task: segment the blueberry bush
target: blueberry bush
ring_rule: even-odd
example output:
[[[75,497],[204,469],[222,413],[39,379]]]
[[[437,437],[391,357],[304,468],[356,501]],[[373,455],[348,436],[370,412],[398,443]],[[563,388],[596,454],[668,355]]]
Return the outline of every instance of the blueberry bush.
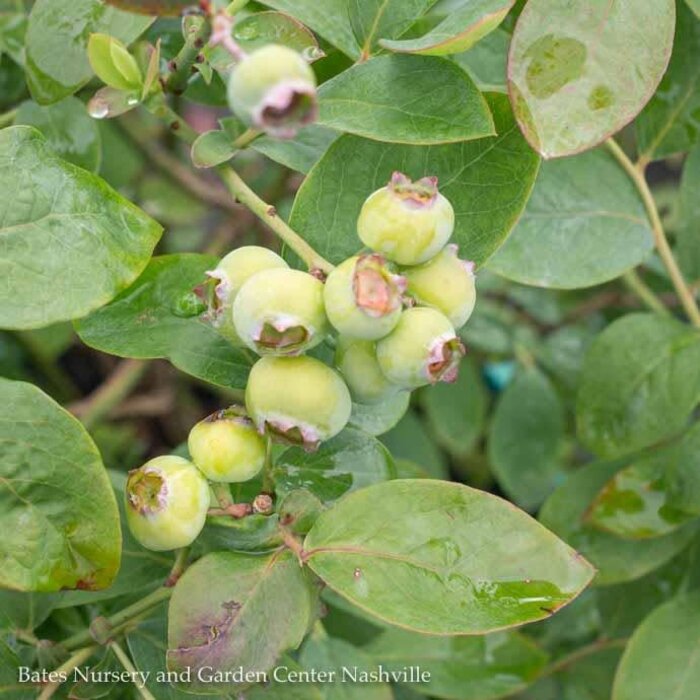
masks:
[[[0,608],[0,697],[173,700],[196,694],[245,699],[494,700],[696,700],[700,686],[700,306],[700,2],[692,0],[0,0]]]

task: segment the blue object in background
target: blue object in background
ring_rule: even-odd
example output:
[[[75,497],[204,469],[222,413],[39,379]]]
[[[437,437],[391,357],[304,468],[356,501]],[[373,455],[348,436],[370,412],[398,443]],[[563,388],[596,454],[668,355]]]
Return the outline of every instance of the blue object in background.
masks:
[[[483,367],[483,376],[485,381],[490,389],[497,393],[501,392],[512,380],[515,374],[517,363],[513,360],[507,360],[509,361],[491,362],[486,363]]]

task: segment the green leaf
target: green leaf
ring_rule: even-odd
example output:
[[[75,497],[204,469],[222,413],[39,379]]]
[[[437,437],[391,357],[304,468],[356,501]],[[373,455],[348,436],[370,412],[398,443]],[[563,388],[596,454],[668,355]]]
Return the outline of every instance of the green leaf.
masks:
[[[334,142],[306,179],[297,195],[291,217],[291,225],[324,256],[336,263],[354,254],[360,247],[355,224],[365,199],[375,190],[387,185],[394,170],[404,172],[414,179],[426,176],[437,176],[443,193],[452,203],[456,213],[455,240],[460,246],[462,256],[481,264],[502,244],[519,217],[526,203],[536,176],[539,160],[525,142],[515,124],[505,96],[493,94],[489,100],[498,136],[454,144],[426,147],[379,143],[346,134]]]
[[[692,9],[696,16],[700,18],[700,0],[686,0],[687,5]]]
[[[197,540],[197,548],[202,547],[204,551],[229,550],[243,552],[252,552],[269,551],[281,545],[282,541],[277,513],[270,516],[258,514],[253,514],[244,518],[234,519],[228,516],[208,516],[205,527]]]
[[[123,43],[111,36],[100,33],[94,33],[90,36],[87,49],[89,62],[96,76],[107,85],[117,90],[132,91],[140,91],[143,86],[143,77],[135,58],[129,52]]]
[[[295,139],[282,140],[264,136],[258,138],[251,143],[250,147],[274,161],[303,174],[307,174],[326,152],[330,146],[339,136],[337,132],[322,126],[315,124],[300,130]]]
[[[391,688],[387,682],[369,682],[370,674],[378,674],[379,669],[375,661],[362,650],[355,647],[344,640],[327,637],[312,637],[305,642],[300,655],[300,662],[306,669],[326,674],[330,680],[319,686],[324,700],[394,700]]]
[[[504,91],[506,84],[506,69],[508,49],[510,42],[510,34],[503,30],[497,29],[488,35],[469,50],[452,56],[453,60],[457,62],[462,68],[468,71],[481,90],[497,90]]]
[[[319,685],[312,682],[296,682],[296,678],[304,677],[297,675],[304,672],[303,667],[292,658],[284,655],[280,660],[268,681],[249,688],[245,694],[245,700],[324,700],[325,696],[321,691]]]
[[[583,370],[577,405],[577,424],[579,438],[594,452],[605,457],[612,457],[650,445],[683,429],[690,414],[700,399],[700,332],[673,319],[655,315],[638,313],[626,316],[609,325],[593,343],[587,355]]]
[[[529,0],[520,16],[511,43],[508,67],[508,84],[514,111],[525,136],[535,149],[547,158],[570,155],[596,146],[632,120],[642,109],[656,89],[667,67],[673,42],[675,15],[675,0],[620,0],[616,2],[596,2],[585,6],[560,0]]]
[[[367,612],[391,624],[419,632],[443,635],[480,634],[545,618],[574,598],[591,580],[594,570],[584,559],[531,518],[500,498],[459,484],[429,480],[395,480],[351,493],[319,517],[304,543],[307,564],[331,588]]]
[[[395,427],[406,413],[410,400],[410,392],[401,392],[378,404],[371,405],[367,404],[353,404],[350,425],[360,429],[369,434],[375,436],[383,435]]]
[[[284,45],[301,53],[309,60],[315,59],[324,55],[313,33],[297,19],[290,15],[278,12],[256,12],[236,21],[233,28],[233,37],[242,49],[247,52],[251,52],[268,44],[273,43]]]
[[[691,523],[665,536],[647,540],[626,540],[595,528],[583,520],[591,503],[603,487],[617,472],[634,463],[637,457],[633,456],[613,461],[587,464],[568,477],[567,481],[552,494],[542,507],[539,518],[543,525],[557,534],[587,557],[598,570],[596,585],[609,585],[638,579],[668,561],[687,546],[698,530],[695,524]]]
[[[502,393],[494,413],[488,445],[490,462],[495,476],[502,489],[517,505],[528,510],[535,510],[552,490],[562,473],[559,459],[564,435],[565,423],[564,408],[558,395],[547,376],[534,366],[521,371]]]
[[[393,39],[402,35],[415,21],[435,4],[436,0],[363,0],[359,2],[352,2],[347,4],[347,9],[352,29],[358,44],[362,47],[362,55],[366,57],[373,53],[377,46],[380,39]]]
[[[661,159],[675,153],[687,151],[700,140],[700,66],[697,59],[700,52],[700,20],[693,15],[681,0],[676,4],[678,13],[674,46],[670,64],[657,91],[636,122],[638,148],[641,158],[653,160]]]
[[[427,387],[421,391],[421,399],[428,422],[437,442],[445,449],[457,458],[464,458],[469,455],[483,431],[488,399],[486,390],[481,380],[476,364],[469,358],[462,362],[457,380],[454,384],[441,383],[431,387]]]
[[[641,263],[652,251],[654,243],[644,206],[633,184],[607,150],[599,149],[576,157],[544,163],[523,216],[505,244],[489,262],[489,269],[514,281],[535,286],[569,289],[593,286],[610,280]]]
[[[0,189],[5,193],[0,231],[0,257],[5,285],[13,294],[4,299],[0,313],[0,326],[19,329],[45,326],[55,322],[79,317],[106,303],[135,279],[145,266],[162,232],[161,227],[136,207],[107,186],[100,178],[60,159],[51,152],[44,137],[32,127],[16,126],[0,131]]]
[[[408,686],[424,695],[451,700],[491,700],[509,695],[525,688],[537,677],[547,661],[547,655],[525,636],[515,632],[500,632],[478,637],[449,637],[437,638],[413,633],[398,629],[391,629],[382,633],[363,649],[390,672],[400,672],[411,665],[431,675],[427,683],[412,683]]]
[[[635,631],[621,660],[615,679],[612,696],[613,700],[657,700],[661,698],[672,698],[676,700],[695,700],[700,682],[700,667],[697,663],[697,656],[700,645],[700,591],[673,599],[656,609]]]
[[[220,552],[207,555],[187,570],[174,589],[169,608],[167,665],[169,670],[181,672],[191,669],[192,677],[187,690],[211,693],[218,690],[232,693],[249,685],[259,678],[241,682],[212,679],[210,683],[204,674],[216,671],[244,671],[254,676],[269,671],[284,651],[297,647],[303,639],[315,613],[315,593],[309,579],[294,555],[286,549],[264,557],[228,552]]]
[[[285,12],[291,15],[326,39],[349,57],[356,59],[360,57],[360,50],[351,28],[348,17],[348,9],[346,0],[324,0],[322,4],[315,0],[263,0],[266,6]]]
[[[448,469],[445,458],[427,430],[424,422],[419,419],[415,411],[409,410],[393,429],[383,435],[382,440],[394,457],[408,459],[420,466],[433,477],[441,479],[448,477]]]
[[[129,12],[137,13],[154,16],[177,16],[183,13],[184,10],[192,8],[192,0],[103,0],[109,5],[113,5]]]
[[[119,569],[121,540],[117,505],[97,449],[82,425],[45,394],[31,384],[0,379],[0,528],[4,534],[0,546],[0,587],[29,591],[53,591],[76,588],[98,590],[110,585]]]
[[[232,158],[237,151],[237,149],[226,132],[222,130],[212,130],[199,135],[193,144],[191,150],[191,155],[192,163],[198,168],[211,168],[226,162]]]
[[[96,121],[89,116],[84,104],[76,98],[69,97],[59,102],[43,107],[32,101],[26,101],[20,106],[14,124],[31,126],[42,132],[46,139],[49,148],[58,156],[86,170],[98,172],[101,160],[101,139]]]
[[[664,477],[669,461],[673,463],[673,446],[621,470],[603,487],[589,508],[586,518],[593,526],[611,532],[620,537],[628,539],[644,539],[662,536],[677,529],[681,525],[695,517],[668,505]],[[695,470],[697,462],[693,460],[693,467]]]
[[[480,138],[494,134],[494,127],[487,104],[467,73],[445,58],[396,55],[392,56],[380,56],[354,66],[322,85],[319,90],[320,108],[318,122],[323,125],[378,141],[422,145],[449,143]]]
[[[206,271],[215,268],[217,260],[210,256],[189,254],[154,257],[140,278],[111,303],[76,324],[76,329],[83,342],[92,347],[118,356],[145,359],[167,358],[182,371],[209,382],[225,387],[244,388],[253,358],[245,351],[235,348],[207,322],[201,319],[196,308],[189,312],[185,302],[189,302],[192,289],[204,281]]]
[[[0,590],[0,631],[21,629],[26,630],[33,630],[43,623],[62,599],[62,594],[41,593],[6,590]]]
[[[393,478],[395,471],[392,458],[387,449],[375,438],[356,428],[348,427],[337,436],[322,444],[316,452],[308,453],[298,447],[291,447],[278,458],[273,470],[278,495],[285,495],[296,489],[305,488],[325,502],[333,501],[347,492]]]
[[[37,697],[37,689],[31,683],[18,683],[19,670],[22,662],[15,651],[9,646],[3,638],[0,638],[0,694],[4,700],[29,700]]]
[[[695,279],[700,278],[700,201],[696,193],[700,190],[700,146],[696,146],[690,153],[685,162],[680,187],[679,224],[676,234],[678,263],[688,279]]]
[[[458,6],[451,12],[435,27],[419,38],[398,40],[380,40],[381,46],[392,51],[432,55],[443,55],[460,53],[468,50],[500,25],[516,0],[472,0]]]
[[[679,441],[670,447],[671,457],[666,463],[664,484],[667,498],[667,504],[671,507],[693,515],[700,516],[700,471],[697,466],[700,461],[700,423],[696,423],[693,427],[685,433]]]
[[[99,0],[37,0],[32,6],[26,38],[26,63],[28,84],[33,97],[39,104],[50,104],[74,93],[91,78],[92,72],[87,56],[87,44],[92,33],[104,33],[128,44],[144,32],[153,21],[153,17],[145,17],[132,14],[107,6]]]

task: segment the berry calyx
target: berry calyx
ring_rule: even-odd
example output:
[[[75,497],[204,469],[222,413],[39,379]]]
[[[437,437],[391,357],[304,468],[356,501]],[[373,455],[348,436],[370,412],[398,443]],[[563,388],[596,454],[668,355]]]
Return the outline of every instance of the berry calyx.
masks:
[[[365,404],[374,404],[382,402],[400,391],[400,387],[393,384],[386,378],[382,372],[377,359],[375,342],[340,336],[337,343],[335,358],[335,362],[350,391],[353,401]]]
[[[348,422],[351,411],[351,398],[347,387],[339,375],[320,361],[310,357],[263,357],[252,367],[246,390],[246,409],[260,432],[267,432],[277,440],[287,444],[299,445],[310,451],[316,449],[321,441],[327,440],[341,431]]]
[[[387,267],[383,256],[376,254],[367,254],[349,258],[331,272],[324,287],[324,297],[326,312],[331,323],[339,333],[352,337],[370,340],[381,338],[389,333],[395,326],[399,319],[402,309],[402,297],[406,287],[405,278],[392,273]]]
[[[286,46],[271,44],[249,53],[233,69],[228,86],[228,101],[233,112],[245,123],[278,138],[293,138],[300,128],[315,121],[318,110],[315,75],[302,55]]]
[[[397,326],[391,334],[377,343],[377,359],[382,372],[389,381],[406,389],[414,389],[424,385],[440,382],[453,382],[457,378],[460,362],[465,353],[464,345],[456,335],[454,328],[448,319],[438,311],[425,307],[415,307],[404,312]]]
[[[232,483],[248,481],[258,474],[265,464],[266,448],[264,439],[258,434],[252,421],[245,416],[242,410],[231,408],[211,415],[193,427],[188,437],[188,447],[191,458],[198,469],[211,481]]]
[[[397,172],[393,175],[389,184],[370,195],[363,205],[358,220],[358,234],[363,243],[373,250],[383,254],[389,259],[402,265],[415,265],[427,261],[442,249],[452,234],[455,222],[454,211],[449,201],[437,191],[437,178],[425,178],[413,183],[407,176]]]
[[[456,329],[462,328],[472,314],[476,300],[474,263],[459,259],[457,246],[451,243],[433,258],[419,266],[407,268],[402,271],[408,283],[408,293],[418,304],[431,307],[443,313]]]
[[[256,273],[270,269],[288,269],[287,263],[278,255],[269,249],[258,246],[245,246],[234,250],[222,258],[215,269],[207,272],[208,277],[215,282],[214,292],[208,300],[209,306],[207,317],[222,335],[227,338],[235,345],[243,344],[235,330],[233,323],[232,310],[233,303],[241,288],[246,281]]]
[[[323,284],[310,274],[295,270],[278,268],[263,271],[254,275],[243,285],[235,299],[232,310],[235,329],[244,344],[259,354],[297,355],[319,344],[328,332],[328,324],[323,303]]]
[[[156,551],[164,551],[188,546],[195,540],[203,528],[210,502],[209,486],[205,478],[189,460],[175,456],[162,456],[151,460],[138,469],[129,472],[125,493],[127,523],[133,536],[146,548]]]

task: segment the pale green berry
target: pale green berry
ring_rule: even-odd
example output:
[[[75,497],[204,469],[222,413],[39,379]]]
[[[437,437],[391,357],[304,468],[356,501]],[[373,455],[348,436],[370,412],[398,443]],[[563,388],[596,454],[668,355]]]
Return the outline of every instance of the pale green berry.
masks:
[[[125,494],[126,519],[130,530],[137,541],[150,550],[159,551],[171,550],[188,546],[195,540],[203,528],[210,503],[209,487],[205,478],[189,460],[175,456],[162,456],[151,460],[138,469],[129,472]]]
[[[278,268],[263,271],[254,275],[243,285],[234,301],[232,310],[235,329],[244,344],[259,354],[297,355],[319,344],[327,334],[329,329],[323,302],[323,285],[318,279],[307,273],[295,270]]]
[[[209,277],[217,281],[209,314],[209,318],[220,333],[236,345],[243,345],[235,329],[233,322],[232,309],[233,303],[240,289],[246,281],[256,273],[270,269],[287,269],[288,265],[281,257],[269,249],[258,246],[245,246],[234,250],[222,258],[215,269],[207,272]]]
[[[297,357],[263,357],[251,369],[246,391],[246,406],[259,431],[268,431],[272,436],[285,443],[301,445],[308,450],[316,449],[320,442],[329,439],[341,431],[348,422],[351,411],[351,399],[348,389],[338,373],[318,360],[307,356]]]
[[[271,44],[258,49],[247,55],[233,68],[228,85],[228,101],[233,112],[246,124],[278,138],[293,138],[300,128],[315,121],[318,112],[315,75],[302,55],[290,48],[281,45]]]
[[[366,404],[375,404],[383,401],[398,392],[401,388],[389,382],[382,372],[377,359],[375,342],[340,336],[337,343],[335,358],[335,362],[345,381],[350,391],[353,401]]]
[[[235,409],[228,409],[214,414],[195,425],[190,432],[188,439],[188,447],[190,455],[195,465],[210,481],[231,483],[248,481],[258,474],[265,464],[266,448],[265,440],[257,431],[252,421]]]
[[[416,265],[428,260],[439,252],[448,241],[454,229],[455,220],[453,208],[448,200],[437,191],[437,178],[424,178],[414,183],[406,176],[395,172],[389,184],[373,193],[365,202],[361,210],[357,224],[359,237],[365,245],[401,265]]]
[[[389,381],[406,389],[414,389],[424,385],[440,382],[452,382],[456,380],[460,361],[466,352],[464,346],[457,336],[451,322],[441,313],[428,307],[415,307],[404,312],[397,326],[391,334],[377,343],[377,359],[382,372]]]
[[[459,259],[457,246],[452,244],[447,246],[431,260],[419,266],[404,269],[403,273],[408,281],[408,294],[420,305],[432,307],[443,313],[456,329],[462,328],[472,314],[476,300],[474,263]]]
[[[329,320],[338,332],[351,337],[373,340],[386,336],[395,326],[399,319],[402,308],[402,296],[406,286],[404,278],[391,272],[387,267],[382,255],[370,254],[357,256],[347,259],[332,271],[328,277],[324,286],[324,297],[326,312]]]

